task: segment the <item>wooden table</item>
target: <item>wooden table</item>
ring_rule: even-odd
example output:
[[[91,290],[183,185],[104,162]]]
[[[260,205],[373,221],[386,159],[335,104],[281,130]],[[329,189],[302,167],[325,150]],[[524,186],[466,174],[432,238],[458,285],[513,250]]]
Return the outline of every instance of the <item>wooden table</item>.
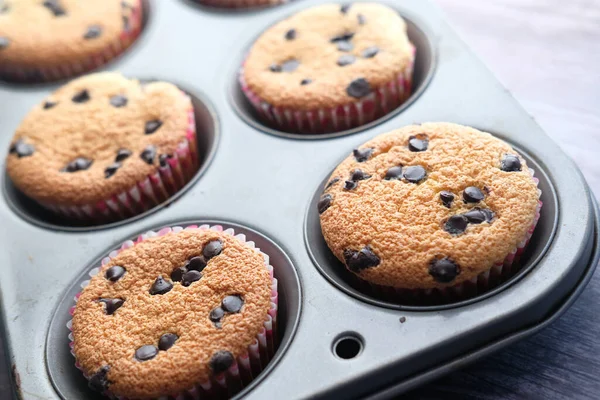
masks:
[[[600,199],[600,52],[600,0],[595,0],[437,0],[467,42],[542,126],[578,163],[596,194]],[[600,320],[597,316],[600,297],[600,277],[597,273],[578,301],[559,321],[540,333],[466,369],[452,374],[407,395],[409,399],[438,399],[454,395],[460,398],[511,399],[600,398]],[[4,367],[0,361],[0,399],[9,398],[9,383]]]

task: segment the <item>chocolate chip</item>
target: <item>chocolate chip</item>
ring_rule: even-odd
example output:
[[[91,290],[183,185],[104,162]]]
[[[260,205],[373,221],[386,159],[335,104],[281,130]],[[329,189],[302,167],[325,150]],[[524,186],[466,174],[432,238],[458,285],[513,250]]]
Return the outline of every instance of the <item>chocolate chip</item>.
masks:
[[[138,348],[135,352],[135,358],[139,361],[145,361],[155,358],[158,353],[158,349],[153,345],[145,345]]]
[[[359,25],[364,25],[366,23],[366,19],[363,14],[358,14],[357,17]]]
[[[344,66],[352,64],[356,61],[356,57],[350,54],[346,54],[341,56],[340,56],[337,61],[338,66]]]
[[[152,121],[147,121],[145,125],[145,134],[152,134],[154,133],[162,126],[163,122],[159,120],[150,120]]]
[[[333,43],[337,42],[344,41],[351,41],[355,33],[347,32],[340,35],[335,36],[329,40]]]
[[[244,303],[243,299],[238,295],[229,295],[231,296],[226,296],[222,301],[221,307],[222,307],[224,311],[231,313],[239,313]]]
[[[355,189],[358,185],[357,181],[347,180],[344,185],[344,190],[351,190]]]
[[[158,345],[159,350],[166,351],[170,349],[175,343],[178,339],[179,338],[176,334],[170,333],[166,333],[161,336],[159,340]]]
[[[134,7],[132,5],[125,1],[121,1],[121,7],[127,9],[133,9]]]
[[[371,157],[374,150],[373,148],[368,148],[364,149],[355,149],[353,150],[353,154],[357,162],[364,162],[366,161]]]
[[[444,205],[445,206],[448,208],[451,208],[451,206],[454,200],[454,194],[448,191],[443,191],[441,192],[440,193],[440,199]]]
[[[66,12],[62,5],[60,4],[59,0],[46,0],[43,2],[43,6],[47,8],[52,12],[55,17],[63,16],[66,15]]]
[[[10,146],[9,151],[10,154],[16,154],[18,158],[20,158],[30,156],[35,152],[35,150],[34,146],[29,144],[25,143],[23,139],[20,139]]]
[[[473,208],[462,215],[467,218],[469,222],[475,224],[479,224],[485,222],[490,222],[494,218],[494,214],[491,210],[487,209]]]
[[[443,283],[447,283],[452,281],[460,272],[460,268],[454,261],[449,258],[445,257],[440,259],[435,259],[430,263],[429,270],[429,274],[438,282]]]
[[[203,257],[201,256],[195,256],[197,257],[193,257],[186,263],[185,267],[189,270],[194,270],[200,272],[205,268],[207,264]]]
[[[10,40],[8,38],[4,37],[0,37],[0,50],[4,49],[8,47],[10,43]]]
[[[123,30],[126,32],[130,32],[131,26],[130,24],[129,17],[125,16],[122,16],[122,20]]]
[[[88,40],[91,39],[98,38],[102,33],[102,27],[98,25],[93,25],[87,28],[87,30],[83,37]]]
[[[397,180],[402,179],[402,167],[400,166],[396,166],[389,168],[384,178],[386,180]]]
[[[356,170],[352,171],[350,178],[351,181],[357,181],[369,179],[371,176],[372,175],[368,175],[361,170],[359,169],[354,169]]]
[[[337,177],[334,178],[328,182],[325,188],[326,191],[328,189],[341,180],[341,178]]]
[[[122,278],[126,271],[125,267],[119,266],[113,266],[106,270],[105,274],[105,278],[111,282],[115,282]]]
[[[126,106],[128,102],[128,100],[125,96],[121,95],[115,95],[110,98],[110,104],[115,107],[118,108]]]
[[[160,167],[164,168],[168,166],[168,160],[172,158],[172,155],[168,154],[161,154],[159,157],[159,163]]]
[[[336,46],[339,51],[348,52],[353,50],[354,46],[351,42],[347,41],[337,41],[336,44]]]
[[[117,162],[114,163],[105,168],[104,175],[105,173],[105,179],[107,179],[114,175],[121,166],[121,164]]]
[[[319,214],[321,214],[327,210],[331,205],[331,203],[333,199],[332,195],[328,194],[324,194],[320,199],[317,205],[318,210]]]
[[[151,165],[153,164],[155,156],[156,156],[156,147],[152,145],[149,145],[144,149],[140,155],[141,159],[145,161],[147,163]]]
[[[270,71],[275,72],[280,72],[282,71],[282,67],[280,65],[276,64],[271,64],[269,67]]]
[[[302,80],[300,84],[303,85],[307,85],[311,83],[312,81],[312,79],[310,79],[306,78]]]
[[[104,366],[101,368],[89,378],[88,384],[89,388],[94,391],[102,393],[106,391],[111,383],[108,379],[107,375],[110,370],[110,366]]]
[[[426,179],[427,175],[426,170],[421,166],[409,166],[404,169],[403,173],[403,177],[409,182],[414,183],[418,183]]]
[[[209,315],[209,319],[213,322],[216,323],[221,321],[225,314],[224,310],[220,307],[219,307],[212,309]]]
[[[426,136],[421,137],[411,136],[409,139],[408,145],[408,149],[413,152],[421,152],[427,150],[429,141],[428,140]]]
[[[291,29],[286,32],[285,37],[286,40],[293,40],[297,37],[296,36],[297,33],[295,29]]]
[[[351,271],[358,272],[362,270],[367,268],[374,267],[380,264],[380,259],[373,252],[368,245],[359,251],[348,249],[344,250],[343,254],[345,262],[347,266]]]
[[[371,87],[369,83],[365,78],[359,78],[352,81],[348,86],[346,90],[348,95],[355,98],[360,98],[365,96],[371,93]]]
[[[469,221],[465,216],[461,215],[452,215],[446,222],[444,226],[444,230],[449,233],[453,235],[457,235],[463,233],[466,229],[468,225]]]
[[[115,158],[115,161],[118,162],[122,161],[129,157],[132,154],[131,151],[130,151],[126,149],[119,149]]]
[[[10,10],[10,6],[7,4],[5,4],[0,6],[0,14],[2,14],[6,13]]]
[[[372,46],[363,50],[362,55],[363,58],[372,58],[379,53],[379,48],[376,46]]]
[[[342,6],[341,4],[340,11],[341,13],[346,14],[351,6],[351,4],[343,4]]]
[[[289,60],[283,63],[281,67],[283,72],[292,72],[296,70],[300,64],[301,63],[297,60],[294,59],[290,60]]]
[[[476,203],[482,201],[485,197],[484,193],[478,188],[476,187],[470,186],[472,187],[467,187],[463,192],[463,198],[466,203]]]
[[[170,276],[171,280],[174,282],[181,282],[183,278],[183,276],[187,271],[188,270],[184,267],[181,267],[174,270],[173,270]]]
[[[50,109],[57,105],[58,103],[56,102],[46,101],[43,106],[44,111],[45,110]]]
[[[165,294],[170,291],[173,287],[172,283],[163,279],[164,278],[160,275],[159,275],[152,285],[149,291],[150,295],[155,295],[159,294],[161,295]]]
[[[75,103],[84,103],[90,100],[90,96],[88,91],[86,90],[82,90],[74,96],[72,97],[72,101]]]
[[[210,368],[215,375],[224,372],[229,369],[229,367],[234,363],[234,358],[231,352],[222,350],[214,353],[209,363]]]
[[[522,167],[520,159],[515,155],[509,154],[505,154],[504,158],[501,161],[501,170],[507,172],[514,172],[521,171]]]
[[[87,159],[83,157],[79,157],[67,164],[67,166],[62,169],[61,172],[65,172],[72,173],[84,170],[86,170],[92,165],[93,161],[94,160]]]
[[[118,309],[123,305],[124,301],[123,299],[117,298],[101,298],[97,301],[104,303],[104,310],[107,315],[111,315]]]
[[[191,285],[192,283],[200,280],[202,276],[202,274],[198,271],[194,270],[190,270],[183,274],[181,282],[183,286],[187,287]]]
[[[203,251],[203,255],[205,259],[207,261],[214,257],[219,255],[222,251],[223,247],[221,240],[214,240],[209,242],[204,246]]]

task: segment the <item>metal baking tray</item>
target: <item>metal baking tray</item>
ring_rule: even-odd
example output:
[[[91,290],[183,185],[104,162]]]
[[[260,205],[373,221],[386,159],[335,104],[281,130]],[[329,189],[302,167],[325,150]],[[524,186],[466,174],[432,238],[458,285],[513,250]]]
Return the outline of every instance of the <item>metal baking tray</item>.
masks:
[[[379,1],[394,8],[408,21],[409,36],[417,48],[414,95],[404,106],[380,120],[353,130],[323,136],[297,135],[272,130],[258,121],[236,82],[239,66],[255,38],[273,23],[300,10],[321,3],[317,0],[299,0],[285,5],[250,11],[220,11],[181,0],[148,1],[148,16],[143,34],[131,50],[105,67],[142,80],[159,79],[174,82],[193,97],[201,140],[198,147],[204,156],[199,174],[181,193],[155,209],[126,221],[98,227],[72,226],[50,216],[18,193],[4,173],[0,178],[3,195],[0,199],[0,321],[17,399],[100,399],[89,391],[68,350],[67,314],[78,284],[106,253],[123,241],[153,228],[196,222],[219,223],[244,233],[270,256],[281,284],[281,344],[270,366],[238,396],[246,398],[388,398],[466,364],[543,327],[568,307],[586,284],[598,261],[597,208],[584,179],[572,161],[557,147],[452,31],[439,9],[428,0]],[[451,305],[419,307],[390,304],[356,291],[320,236],[315,202],[330,171],[354,148],[374,136],[408,124],[428,121],[452,121],[486,130],[514,145],[534,168],[543,192],[542,216],[525,256],[522,272],[501,287],[478,298]],[[63,83],[30,85],[0,84],[0,148],[7,149],[13,132],[30,109]]]

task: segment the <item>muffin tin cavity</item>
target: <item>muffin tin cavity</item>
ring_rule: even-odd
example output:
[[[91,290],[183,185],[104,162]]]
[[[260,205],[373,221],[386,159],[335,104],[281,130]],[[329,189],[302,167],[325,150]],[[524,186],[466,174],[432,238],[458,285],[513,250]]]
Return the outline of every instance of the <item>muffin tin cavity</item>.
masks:
[[[19,191],[14,185],[6,172],[4,172],[3,189],[4,196],[11,209],[22,218],[31,223],[48,229],[70,231],[89,231],[97,229],[115,227],[130,222],[136,221],[167,206],[172,202],[176,200],[195,184],[208,167],[214,156],[220,135],[220,130],[216,112],[206,98],[197,95],[186,91],[192,101],[194,111],[196,134],[196,154],[198,154],[199,167],[191,180],[178,191],[158,205],[147,210],[143,213],[110,223],[96,223],[92,221],[81,222],[61,217],[49,211]],[[128,149],[121,149],[115,156],[115,164],[108,167],[105,171],[106,180],[110,178],[128,157],[141,157],[145,159],[156,158],[155,150],[147,149],[140,154],[132,154]],[[77,159],[65,166],[63,171],[71,173],[88,168],[93,160]],[[26,156],[29,152],[34,150],[22,143],[10,152],[20,152],[18,156]],[[155,121],[150,121],[150,124],[146,124],[146,130],[157,131],[161,126]],[[160,165],[165,166],[168,160],[159,158]]]
[[[254,242],[256,247],[269,256],[269,263],[273,266],[274,276],[278,282],[278,302],[276,340],[277,350],[266,368],[234,398],[240,399],[264,379],[280,360],[289,346],[297,328],[301,309],[301,289],[298,275],[290,259],[277,244],[262,234],[250,228],[232,223],[217,221],[179,221],[167,225],[185,227],[191,225],[221,225],[224,230],[231,228],[238,234],[246,234],[246,242]],[[75,366],[75,358],[70,354],[67,323],[71,320],[70,311],[74,304],[74,298],[82,289],[81,283],[90,278],[91,271],[101,265],[102,259],[112,251],[120,248],[120,243],[101,253],[89,263],[69,286],[59,302],[50,323],[46,342],[45,357],[47,370],[56,391],[62,399],[84,399],[100,400],[106,398],[89,388],[87,381]],[[147,362],[163,351],[168,351],[178,341],[178,336],[172,332],[166,331],[156,338],[156,342],[148,343],[134,350],[136,359],[140,362]],[[221,319],[233,313],[244,312],[244,297],[235,293],[224,297],[215,315],[215,323],[219,324]],[[229,364],[221,352],[216,352],[210,365],[217,372],[227,368]],[[106,386],[107,370],[101,370],[91,378],[90,384],[101,389]],[[210,247],[205,253],[216,257],[215,242],[210,242],[205,247]],[[104,277],[111,281],[123,271],[115,270]],[[119,243],[135,239],[145,231],[122,239]],[[157,233],[163,226],[151,228]]]
[[[289,138],[302,139],[322,139],[343,136],[369,129],[378,124],[393,117],[408,107],[424,92],[432,77],[436,66],[436,51],[431,34],[422,28],[422,26],[410,17],[400,13],[406,22],[409,39],[416,49],[411,96],[401,105],[380,118],[364,125],[351,129],[329,133],[317,134],[309,134],[295,133],[291,130],[285,131],[269,126],[267,122],[259,116],[255,109],[243,93],[239,80],[239,68],[243,63],[243,58],[237,62],[235,73],[231,78],[232,82],[230,86],[230,102],[237,113],[246,123],[255,128],[270,134]],[[342,53],[338,64],[343,68],[354,61]],[[339,48],[345,46],[349,42],[340,36],[339,40],[333,41]],[[277,65],[271,66],[280,72],[291,66]],[[369,51],[364,57],[373,57],[376,53],[376,49],[368,49]],[[309,85],[312,80],[308,78],[300,82],[300,85]],[[244,54],[247,54],[254,40],[248,45]],[[355,86],[360,89],[361,82],[357,82]],[[347,51],[342,48],[340,52]],[[294,63],[294,68],[298,66]]]
[[[323,212],[330,206],[332,199],[323,194],[323,188],[327,185],[327,181],[321,182],[311,200],[305,217],[305,243],[313,262],[321,274],[332,284],[346,293],[360,300],[377,306],[403,310],[428,311],[445,309],[462,306],[493,296],[516,282],[535,267],[549,247],[556,231],[558,220],[558,205],[555,190],[547,174],[533,158],[516,147],[517,152],[527,161],[527,166],[535,171],[535,177],[539,179],[538,187],[542,192],[540,199],[544,203],[539,222],[532,237],[520,260],[517,273],[505,282],[480,294],[475,287],[473,292],[464,293],[464,298],[449,303],[441,300],[432,300],[425,304],[404,300],[392,303],[384,293],[378,293],[347,270],[346,266],[339,261],[329,249],[321,232],[319,214]],[[474,208],[471,212],[463,214],[445,222],[445,227],[454,234],[461,234],[468,224],[475,224],[494,219],[494,214],[485,209]],[[353,249],[344,254],[348,267],[356,271],[378,265],[379,259],[367,247],[363,249]],[[430,265],[430,273],[443,282],[458,272],[458,267],[453,269],[449,260],[442,259]],[[453,201],[473,201],[485,195],[485,191],[474,187],[468,187],[467,197],[463,200],[464,193],[452,195],[445,192],[440,193],[440,201],[445,204]]]

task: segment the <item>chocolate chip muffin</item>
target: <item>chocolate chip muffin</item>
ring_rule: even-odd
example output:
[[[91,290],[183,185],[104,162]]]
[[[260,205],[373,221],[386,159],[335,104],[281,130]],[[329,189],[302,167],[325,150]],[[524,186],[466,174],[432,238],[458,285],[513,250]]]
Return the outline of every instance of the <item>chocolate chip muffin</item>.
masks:
[[[29,82],[50,81],[75,76],[98,67],[120,54],[132,44],[141,32],[143,20],[142,0],[6,0],[0,3],[0,79]]]
[[[261,35],[252,47],[241,70],[240,79],[242,89],[263,120],[273,127],[289,132],[310,133],[321,133],[339,131],[362,125],[380,117],[401,105],[410,96],[415,49],[408,39],[406,23],[395,10],[381,4],[369,3],[327,4],[304,10],[276,24]]]
[[[200,4],[213,7],[228,8],[246,8],[263,7],[276,5],[281,4],[288,2],[288,0],[193,0]]]
[[[540,202],[536,179],[524,160],[511,146],[489,134],[468,127],[447,123],[427,123],[407,127],[378,136],[359,147],[334,170],[318,204],[323,235],[332,252],[363,284],[367,283],[380,295],[396,298],[431,299],[434,295],[446,300],[484,291],[506,279],[518,269],[515,261],[525,248],[539,217]]]
[[[142,212],[160,203],[176,192],[192,178],[198,167],[194,116],[190,98],[174,85],[163,82],[141,83],[135,80],[130,80],[117,73],[99,73],[76,79],[57,90],[29,113],[15,132],[6,162],[9,177],[18,189],[51,211],[70,218],[84,221],[103,222],[120,219]]]
[[[184,231],[181,227],[167,228],[143,235],[136,243],[129,241],[103,261],[103,265],[93,271],[91,280],[84,283],[69,324],[72,351],[79,367],[88,379],[91,388],[106,395],[134,399],[179,398],[200,398],[231,395],[251,381],[269,361],[274,351],[275,343],[273,333],[276,320],[277,300],[276,283],[267,256],[255,249],[252,242],[246,242],[245,235],[237,235],[231,230],[222,231],[222,226],[189,226]]]

